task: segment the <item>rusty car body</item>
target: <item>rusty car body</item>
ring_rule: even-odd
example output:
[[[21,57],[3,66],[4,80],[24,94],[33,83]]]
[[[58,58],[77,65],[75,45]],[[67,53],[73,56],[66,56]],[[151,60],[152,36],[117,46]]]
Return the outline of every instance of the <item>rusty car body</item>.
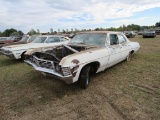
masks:
[[[90,76],[93,74],[103,71],[108,68],[126,59],[127,60],[129,61],[132,55],[136,52],[137,52],[140,47],[139,43],[129,41],[127,37],[126,37],[123,33],[119,32],[99,31],[96,31],[92,32],[85,32],[79,33],[66,45],[62,45],[54,47],[47,47],[31,50],[26,52],[25,54],[26,56],[24,61],[29,65],[30,65],[35,68],[35,70],[39,71],[45,75],[47,75],[52,76],[65,82],[68,84],[73,83],[78,81],[80,87],[84,89],[87,88],[88,84],[90,81]]]

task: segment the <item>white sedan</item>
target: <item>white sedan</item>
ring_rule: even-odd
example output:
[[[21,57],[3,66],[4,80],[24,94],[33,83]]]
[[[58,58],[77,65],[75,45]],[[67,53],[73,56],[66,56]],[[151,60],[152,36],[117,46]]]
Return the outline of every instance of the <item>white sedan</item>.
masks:
[[[45,75],[51,75],[56,78],[60,79],[68,84],[73,83],[78,81],[79,84],[81,88],[85,89],[88,85],[90,81],[90,76],[93,74],[103,71],[108,68],[124,60],[125,60],[129,61],[132,55],[136,52],[137,52],[140,47],[139,43],[129,41],[127,37],[122,33],[118,32],[100,31],[96,32],[92,31],[94,32],[86,32],[77,34],[67,45],[63,45],[55,47],[43,49],[44,50],[34,50],[31,52],[26,53],[26,55],[25,62],[35,68],[35,70],[39,71]]]
[[[59,45],[66,44],[68,43],[70,39],[67,37],[62,36],[50,35],[43,35],[41,36],[37,36],[33,42],[27,44],[23,44],[15,45],[5,46],[1,48],[1,52],[5,55],[11,58],[20,59],[24,59],[24,55],[27,50],[29,50],[42,47],[46,47]]]

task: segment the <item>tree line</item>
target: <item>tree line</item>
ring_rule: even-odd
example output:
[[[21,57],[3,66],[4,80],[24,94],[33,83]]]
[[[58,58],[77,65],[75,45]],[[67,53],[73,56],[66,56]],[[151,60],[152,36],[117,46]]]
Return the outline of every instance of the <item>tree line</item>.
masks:
[[[24,34],[21,30],[17,30],[13,28],[9,29],[6,29],[6,30],[2,32],[0,30],[0,37],[4,37],[15,36],[22,36]]]
[[[134,30],[138,31],[142,30],[147,29],[158,27],[160,27],[160,22],[157,22],[155,25],[151,26],[142,26],[134,24],[126,25],[128,26],[123,25],[117,28],[113,27],[109,28],[95,28],[94,31],[106,31],[104,30],[111,31],[125,31]],[[0,30],[0,37],[4,37],[5,35],[5,37],[14,36],[23,36],[24,34],[21,30],[17,30],[13,28],[9,29],[7,29],[2,32]],[[44,33],[45,34],[57,34],[57,32],[60,33],[73,33],[87,31],[91,31],[91,29],[81,29],[81,30],[74,28],[76,29],[71,28],[70,30],[68,29],[65,30],[65,29],[60,30],[59,28],[58,31],[54,31],[53,28],[50,28],[50,32]],[[32,29],[26,34],[31,35],[40,34],[40,30],[38,29],[36,30]]]

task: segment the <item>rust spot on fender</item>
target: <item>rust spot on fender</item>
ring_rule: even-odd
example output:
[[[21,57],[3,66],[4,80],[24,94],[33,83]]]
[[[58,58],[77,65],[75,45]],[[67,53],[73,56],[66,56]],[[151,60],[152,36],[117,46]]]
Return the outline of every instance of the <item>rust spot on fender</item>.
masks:
[[[79,63],[79,60],[75,59],[70,62],[77,64]]]
[[[79,65],[76,66],[71,69],[72,76],[75,77],[77,72],[77,70],[79,67]],[[78,64],[79,62],[79,60],[75,59],[71,61],[71,63]]]

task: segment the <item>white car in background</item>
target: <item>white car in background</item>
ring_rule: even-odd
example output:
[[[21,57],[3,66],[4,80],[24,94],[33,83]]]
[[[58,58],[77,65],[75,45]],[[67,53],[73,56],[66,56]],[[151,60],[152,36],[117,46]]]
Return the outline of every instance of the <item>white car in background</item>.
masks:
[[[35,40],[30,43],[26,44],[24,44],[14,45],[2,47],[1,52],[5,55],[11,58],[20,59],[24,60],[22,59],[24,59],[24,55],[27,50],[31,50],[36,48],[45,47],[57,46],[58,45],[66,44],[68,43],[70,39],[68,37],[53,35],[41,35],[43,36],[39,36],[34,39]]]

